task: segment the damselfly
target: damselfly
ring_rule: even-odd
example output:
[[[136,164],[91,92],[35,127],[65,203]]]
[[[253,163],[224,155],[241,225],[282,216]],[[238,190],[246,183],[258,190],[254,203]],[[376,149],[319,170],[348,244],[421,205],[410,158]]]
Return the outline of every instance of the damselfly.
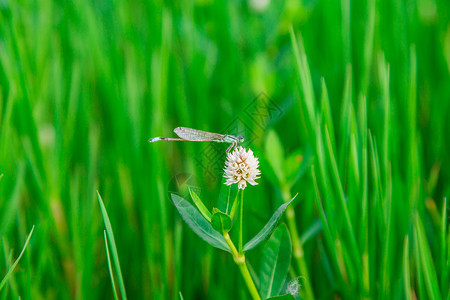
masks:
[[[175,134],[180,138],[158,137],[149,139],[149,142],[164,141],[211,141],[221,143],[232,143],[227,149],[227,154],[233,147],[237,147],[238,143],[243,141],[245,139],[241,136],[236,136],[238,137],[232,135],[224,134],[213,133],[195,129],[183,127],[178,127],[174,129]]]

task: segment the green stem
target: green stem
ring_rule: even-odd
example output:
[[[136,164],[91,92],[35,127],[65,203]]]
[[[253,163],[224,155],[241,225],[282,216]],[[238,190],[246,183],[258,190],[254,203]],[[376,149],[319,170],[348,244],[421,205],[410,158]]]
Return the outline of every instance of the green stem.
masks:
[[[242,275],[251,295],[254,300],[261,300],[260,296],[252,279],[247,266],[245,262],[245,254],[243,253],[239,253],[230,238],[229,234],[225,232],[224,237],[224,238],[231,250],[232,255],[235,262],[239,268]]]
[[[310,279],[306,263],[305,261],[303,248],[298,234],[296,221],[295,216],[295,211],[292,206],[288,206],[285,214],[287,221],[292,240],[293,250],[293,255],[296,261],[301,276],[305,278],[303,285],[304,286],[306,299],[314,299],[314,295],[310,283]],[[285,202],[292,198],[288,189],[283,189],[283,199]]]
[[[239,221],[239,239],[238,244],[239,254],[243,254],[243,200],[244,190],[242,190],[241,193],[241,197],[239,205],[240,206]]]

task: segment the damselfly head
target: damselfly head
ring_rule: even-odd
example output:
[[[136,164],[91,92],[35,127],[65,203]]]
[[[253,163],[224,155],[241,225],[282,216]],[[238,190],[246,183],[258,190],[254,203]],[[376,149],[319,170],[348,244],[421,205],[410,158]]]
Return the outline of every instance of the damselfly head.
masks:
[[[239,141],[240,142],[244,142],[244,138],[241,136],[237,136],[237,138]]]

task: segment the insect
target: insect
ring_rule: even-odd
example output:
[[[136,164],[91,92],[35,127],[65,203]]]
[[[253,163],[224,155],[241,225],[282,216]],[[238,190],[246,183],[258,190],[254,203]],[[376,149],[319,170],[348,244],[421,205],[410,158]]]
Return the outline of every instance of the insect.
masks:
[[[176,127],[174,130],[175,134],[180,138],[156,137],[149,139],[149,142],[166,141],[211,141],[221,143],[232,143],[227,149],[227,154],[233,148],[237,146],[239,142],[243,142],[244,138],[241,136],[236,136],[224,134],[213,133],[195,129],[184,127]]]

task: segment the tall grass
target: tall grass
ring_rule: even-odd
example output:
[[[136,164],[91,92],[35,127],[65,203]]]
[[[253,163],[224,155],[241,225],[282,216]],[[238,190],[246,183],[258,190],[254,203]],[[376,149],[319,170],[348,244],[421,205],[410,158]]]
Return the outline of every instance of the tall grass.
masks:
[[[318,298],[444,299],[449,297],[448,197],[450,190],[450,127],[447,123],[450,107],[450,4],[443,0],[393,1],[273,1],[261,12],[251,5],[256,1],[203,1],[172,3],[137,1],[7,1],[0,1],[0,173],[5,174],[0,183],[0,279],[7,273],[34,224],[34,233],[16,269],[0,293],[1,299],[94,299],[114,297],[104,239],[104,225],[95,190],[101,194],[112,227],[126,293],[129,299],[179,299],[179,290],[185,299],[249,299],[248,293],[228,256],[210,248],[186,228],[169,200],[167,191],[182,190],[185,178],[190,186],[202,187],[201,194],[209,209],[216,204],[221,182],[219,171],[210,169],[223,167],[225,146],[210,159],[211,146],[203,143],[146,143],[149,137],[170,135],[176,125],[217,132],[243,130],[248,144],[261,159],[262,180],[260,186],[248,189],[246,209],[255,221],[245,225],[244,240],[254,235],[289,194],[299,193],[300,202],[295,206],[296,227],[304,258],[312,293],[300,288],[301,296]],[[301,158],[306,169],[289,188],[282,186],[276,175],[288,176],[301,168]],[[274,139],[279,141],[281,153],[275,164],[283,168],[273,171]],[[260,264],[257,248],[249,261],[255,270]],[[298,264],[292,263],[291,277],[303,275]],[[277,137],[268,140],[270,129]]]

